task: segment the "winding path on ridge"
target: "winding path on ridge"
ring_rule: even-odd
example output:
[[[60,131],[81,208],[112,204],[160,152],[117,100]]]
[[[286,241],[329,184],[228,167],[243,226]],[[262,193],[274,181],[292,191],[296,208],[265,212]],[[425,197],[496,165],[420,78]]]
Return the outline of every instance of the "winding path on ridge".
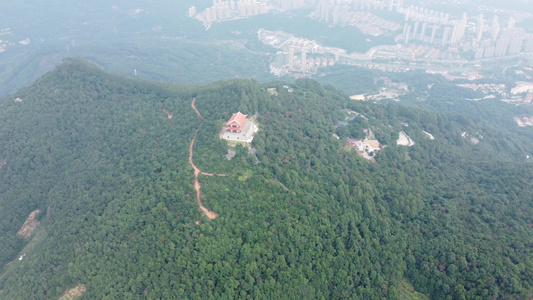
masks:
[[[201,199],[201,184],[199,183],[198,176],[200,174],[208,176],[214,176],[215,174],[204,172],[200,171],[198,167],[193,163],[193,147],[196,137],[198,131],[204,122],[204,118],[200,113],[195,106],[195,98],[192,98],[191,106],[195,111],[200,118],[202,122],[195,131],[193,138],[189,146],[189,162],[194,170],[195,179],[194,180],[194,186],[196,193],[197,202],[200,209],[210,220],[215,219],[218,215],[217,213],[210,210],[203,206]],[[216,174],[218,176],[226,176],[226,174]]]

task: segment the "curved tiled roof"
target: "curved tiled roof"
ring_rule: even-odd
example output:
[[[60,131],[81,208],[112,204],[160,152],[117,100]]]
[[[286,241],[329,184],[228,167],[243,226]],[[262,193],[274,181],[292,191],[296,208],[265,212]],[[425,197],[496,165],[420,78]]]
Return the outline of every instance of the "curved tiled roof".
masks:
[[[236,125],[243,128],[247,121],[246,119],[247,115],[245,115],[240,112],[233,114],[229,121],[227,123],[228,127],[230,125]]]

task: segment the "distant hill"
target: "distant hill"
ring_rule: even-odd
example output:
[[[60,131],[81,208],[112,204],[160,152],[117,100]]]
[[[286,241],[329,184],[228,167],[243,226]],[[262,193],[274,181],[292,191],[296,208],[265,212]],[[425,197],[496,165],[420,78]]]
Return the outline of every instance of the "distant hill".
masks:
[[[80,299],[225,299],[362,299],[418,297],[411,289],[435,299],[506,298],[527,298],[533,296],[533,169],[527,157],[533,142],[503,127],[497,128],[484,119],[456,114],[425,111],[396,104],[382,105],[353,101],[330,86],[323,86],[310,79],[297,80],[293,85],[280,82],[261,84],[252,80],[220,81],[201,86],[148,82],[105,73],[97,67],[79,59],[68,59],[34,83],[0,102],[0,299],[58,299],[65,291],[81,295]],[[225,122],[237,111],[248,114],[258,113],[259,130],[249,149],[236,144],[234,157],[227,161],[228,144],[217,136]],[[219,215],[213,221],[202,215],[196,203],[192,167],[188,164],[189,145],[197,128],[197,138],[194,145],[194,163],[203,171],[227,176],[198,175],[204,204]],[[364,139],[364,129],[370,129],[383,147],[372,162],[362,157],[348,144],[346,138]],[[35,210],[36,229],[26,238],[16,234],[29,216]],[[409,148],[395,143],[401,130],[416,143]],[[191,107],[193,97],[204,123]]]

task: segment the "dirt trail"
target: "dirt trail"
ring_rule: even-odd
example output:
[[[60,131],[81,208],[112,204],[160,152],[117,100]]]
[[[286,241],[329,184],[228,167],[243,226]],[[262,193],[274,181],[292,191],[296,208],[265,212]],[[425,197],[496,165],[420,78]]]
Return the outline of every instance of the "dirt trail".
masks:
[[[282,186],[285,192],[286,191],[290,191],[287,187],[276,178],[273,180],[272,180],[273,182]]]
[[[195,179],[194,180],[194,187],[196,191],[196,196],[199,208],[209,219],[215,219],[218,215],[217,213],[210,210],[203,206],[201,199],[201,185],[198,180],[198,175],[201,173],[202,175],[213,176],[214,174],[203,172],[200,171],[198,167],[193,163],[193,147],[196,137],[198,131],[203,124],[204,123],[204,119],[197,109],[194,104],[195,102],[195,97],[190,104],[202,121],[198,128],[195,130],[193,138],[189,146],[189,162],[194,170]],[[217,176],[225,176],[223,173]]]

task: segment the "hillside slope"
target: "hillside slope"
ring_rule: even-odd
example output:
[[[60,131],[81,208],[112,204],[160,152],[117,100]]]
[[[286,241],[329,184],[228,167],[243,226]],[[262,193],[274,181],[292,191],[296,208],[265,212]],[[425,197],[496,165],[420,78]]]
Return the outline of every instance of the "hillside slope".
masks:
[[[393,105],[384,106],[350,102],[345,95],[310,80],[300,80],[288,89],[281,82],[264,85],[244,80],[222,81],[197,88],[132,80],[110,75],[81,60],[69,59],[37,82],[0,102],[0,161],[6,160],[0,171],[0,291],[0,299],[56,299],[74,286],[84,286],[83,299],[115,298],[290,299],[353,299],[398,298],[407,278],[417,290],[435,299],[484,297],[530,297],[533,293],[533,236],[532,170],[525,158],[532,142],[480,121]],[[228,145],[217,136],[223,123],[237,111],[252,115],[257,111],[260,130],[252,143],[258,162],[245,146],[235,146],[236,157],[227,161]],[[194,162],[200,170],[228,176],[200,176],[204,205],[219,214],[215,221],[202,216],[195,199],[193,168],[188,164],[188,146],[201,121],[190,105],[192,97],[204,120],[194,145]],[[385,147],[377,153],[374,163],[362,158],[344,139],[362,137],[364,128],[370,128]],[[38,209],[39,228],[26,240],[16,235],[29,213]],[[411,147],[395,145],[400,130],[417,142]],[[352,110],[366,117],[347,120]],[[275,87],[279,95],[270,95],[265,88]],[[430,140],[423,130],[435,135]]]

